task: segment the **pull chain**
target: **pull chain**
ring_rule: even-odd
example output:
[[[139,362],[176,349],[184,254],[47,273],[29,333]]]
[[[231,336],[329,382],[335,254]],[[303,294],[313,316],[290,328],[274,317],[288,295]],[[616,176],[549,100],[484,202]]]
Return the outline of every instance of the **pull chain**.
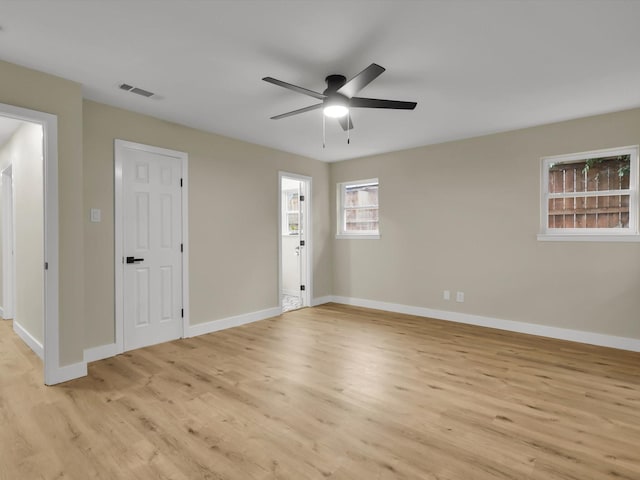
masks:
[[[348,136],[347,143],[349,146],[350,142],[350,136],[351,122],[350,113],[348,113],[348,130],[347,128]]]
[[[325,116],[324,114],[322,115],[323,121],[323,149],[325,148],[326,142],[325,122]]]

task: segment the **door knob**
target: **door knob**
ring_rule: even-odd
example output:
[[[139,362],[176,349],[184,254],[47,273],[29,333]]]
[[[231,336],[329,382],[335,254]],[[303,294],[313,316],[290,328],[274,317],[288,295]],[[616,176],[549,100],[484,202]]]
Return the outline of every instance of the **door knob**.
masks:
[[[127,257],[126,258],[126,262],[127,264],[138,263],[144,261],[144,258],[134,258],[133,256],[129,256]]]

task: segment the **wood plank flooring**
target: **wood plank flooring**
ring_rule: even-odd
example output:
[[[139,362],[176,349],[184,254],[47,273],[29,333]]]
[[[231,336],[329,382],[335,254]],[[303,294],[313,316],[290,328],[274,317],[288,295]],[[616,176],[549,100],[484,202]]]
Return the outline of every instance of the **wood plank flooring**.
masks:
[[[640,354],[353,307],[329,304],[220,332],[142,349],[89,365],[89,376],[55,387],[43,387],[41,363],[13,333],[9,321],[0,321],[0,480],[65,479],[205,479],[252,480],[285,479],[568,480],[640,480]]]

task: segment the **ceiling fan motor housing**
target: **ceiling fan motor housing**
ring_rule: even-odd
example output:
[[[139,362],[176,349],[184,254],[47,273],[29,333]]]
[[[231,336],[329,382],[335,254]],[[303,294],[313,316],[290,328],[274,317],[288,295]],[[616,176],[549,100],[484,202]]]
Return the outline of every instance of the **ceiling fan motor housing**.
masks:
[[[337,90],[343,86],[346,82],[346,76],[335,74],[326,77],[327,88],[325,89],[323,93],[326,97],[323,102],[325,108],[332,106],[341,106],[347,108],[349,107],[349,99],[348,97],[337,92]]]
[[[333,74],[326,77],[327,89],[323,92],[325,95],[330,93],[335,92],[340,88],[346,83],[346,77],[342,75]]]

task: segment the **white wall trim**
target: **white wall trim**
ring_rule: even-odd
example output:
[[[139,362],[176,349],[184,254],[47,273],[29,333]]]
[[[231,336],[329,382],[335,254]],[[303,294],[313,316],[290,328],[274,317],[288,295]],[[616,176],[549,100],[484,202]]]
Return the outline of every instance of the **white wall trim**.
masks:
[[[640,242],[640,235],[634,234],[617,234],[619,235],[603,233],[598,235],[572,234],[566,234],[547,233],[543,234],[537,234],[537,241],[556,242]]]
[[[120,352],[116,343],[109,344],[88,348],[84,350],[84,362],[87,363],[96,361],[101,360],[107,358],[113,357],[122,352]]]
[[[57,368],[53,375],[50,377],[50,381],[49,385],[57,384],[69,381],[78,378],[86,376],[88,371],[87,368],[87,364],[84,362],[79,362],[77,363],[68,365]]]
[[[44,384],[51,385],[57,383],[59,378],[66,378],[67,372],[75,373],[82,372],[82,368],[74,369],[60,366],[59,343],[60,328],[59,323],[59,244],[58,235],[59,231],[58,190],[58,128],[56,115],[0,103],[0,115],[41,125],[43,129],[43,168],[44,202],[44,259],[48,266],[44,273],[44,281],[43,296],[44,300],[43,331],[43,344]],[[86,375],[86,364],[85,373],[77,376]]]
[[[4,315],[4,311],[3,307],[0,306],[0,318],[5,319]]]
[[[334,301],[333,297],[331,296],[325,296],[321,297],[317,297],[312,300],[312,306],[317,306],[323,304],[329,303]]]
[[[640,352],[640,339],[629,338],[597,333],[508,320],[457,312],[446,311],[427,308],[348,297],[332,296],[333,301],[338,303],[424,317],[498,329],[588,344],[632,351]]]
[[[186,332],[189,327],[190,319],[190,310],[189,295],[190,291],[189,280],[189,207],[188,203],[189,195],[189,189],[188,166],[189,158],[188,153],[178,152],[182,154],[181,158],[182,162],[182,190],[181,202],[182,210],[182,295],[183,339],[186,335]]]
[[[15,237],[14,206],[15,204],[13,182],[13,165],[9,164],[1,173],[2,191],[2,256],[3,260],[2,267],[2,276],[3,282],[2,286],[3,306],[3,319],[6,311],[7,318],[13,318],[14,314],[15,294],[15,274],[14,253]]]
[[[40,359],[44,360],[44,348],[42,344],[36,339],[23,327],[14,319],[13,322],[13,329],[14,331]]]
[[[186,337],[189,326],[189,256],[188,221],[188,153],[123,140],[115,139],[114,144],[114,174],[115,188],[114,205],[115,267],[115,343],[117,347],[116,354],[124,352],[123,273],[123,234],[124,230],[123,203],[123,178],[122,149],[133,149],[173,157],[181,160],[181,172],[183,181],[181,190],[182,218],[182,241],[183,245],[182,260],[182,298],[183,302],[182,337]]]
[[[225,318],[197,324],[193,325],[190,325],[185,333],[185,337],[193,337],[201,335],[258,321],[277,316],[282,313],[281,307],[275,307],[267,309],[253,312]]]
[[[249,313],[188,326],[185,332],[184,338],[193,337],[262,320],[282,314],[280,306],[268,309]],[[112,357],[122,353],[117,343],[113,343],[85,349],[84,354],[84,361],[88,363]]]

